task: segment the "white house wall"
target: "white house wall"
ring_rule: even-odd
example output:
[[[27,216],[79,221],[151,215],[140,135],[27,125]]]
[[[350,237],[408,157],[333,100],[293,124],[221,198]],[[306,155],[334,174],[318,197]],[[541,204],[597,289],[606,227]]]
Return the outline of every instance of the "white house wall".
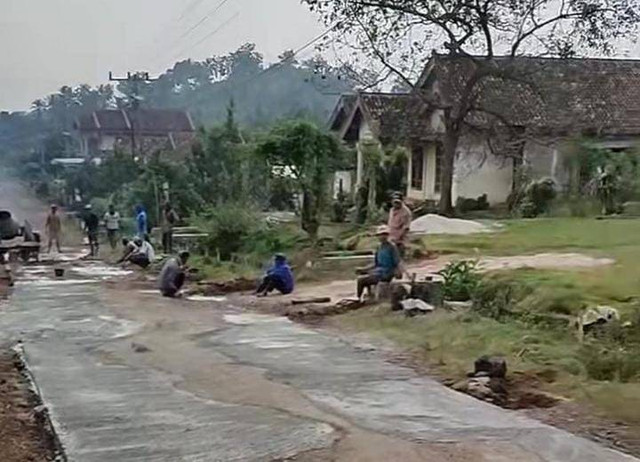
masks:
[[[454,203],[457,197],[476,198],[486,193],[490,203],[502,203],[506,201],[513,183],[512,161],[497,158],[481,146],[468,145],[459,149],[455,163],[452,190]],[[429,143],[423,147],[424,163],[423,180],[421,190],[411,187],[411,180],[412,160],[410,155],[407,172],[408,189],[407,194],[408,198],[416,200],[439,200],[441,194],[435,191],[436,177],[436,151],[435,144]]]
[[[452,192],[454,203],[458,197],[475,198],[486,194],[490,204],[504,203],[510,194],[513,183],[513,164],[510,159],[498,158],[481,145],[460,149],[457,155],[454,170],[453,188]]]
[[[103,135],[100,140],[99,150],[104,151],[113,151],[116,141],[116,137],[114,136],[109,136]]]

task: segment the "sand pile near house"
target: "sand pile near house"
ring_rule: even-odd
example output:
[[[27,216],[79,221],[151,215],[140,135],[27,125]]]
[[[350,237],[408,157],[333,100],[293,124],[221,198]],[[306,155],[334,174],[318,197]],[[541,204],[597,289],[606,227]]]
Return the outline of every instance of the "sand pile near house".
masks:
[[[411,225],[411,232],[417,234],[449,234],[460,235],[489,232],[493,231],[491,228],[481,223],[469,220],[458,219],[454,219],[434,214],[428,214],[413,221]]]

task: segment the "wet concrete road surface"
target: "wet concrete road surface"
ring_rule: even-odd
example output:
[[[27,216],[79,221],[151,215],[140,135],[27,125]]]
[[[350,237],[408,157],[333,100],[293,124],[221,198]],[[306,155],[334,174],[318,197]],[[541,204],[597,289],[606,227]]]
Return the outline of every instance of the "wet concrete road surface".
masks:
[[[151,293],[117,292],[105,286],[98,269],[71,274],[68,280],[59,281],[33,276],[18,283],[9,308],[0,314],[0,340],[22,340],[26,356],[71,461],[176,461],[367,460],[616,462],[636,459],[450,390],[406,368],[385,361],[377,351],[348,344],[334,336],[294,324],[286,319],[247,313],[224,302],[169,302]],[[130,346],[133,340],[149,347],[149,353],[136,353]]]

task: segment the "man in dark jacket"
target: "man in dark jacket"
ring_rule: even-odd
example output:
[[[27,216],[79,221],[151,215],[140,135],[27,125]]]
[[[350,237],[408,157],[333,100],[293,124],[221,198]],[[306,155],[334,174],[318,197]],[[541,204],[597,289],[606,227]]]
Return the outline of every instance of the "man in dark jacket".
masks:
[[[89,246],[90,246],[90,256],[94,257],[98,256],[99,248],[99,232],[100,220],[98,216],[94,213],[90,204],[85,206],[85,211],[83,219],[84,223],[84,227],[87,234]]]
[[[285,256],[281,254],[276,254],[274,257],[274,263],[267,271],[261,283],[256,292],[256,296],[265,296],[274,290],[278,290],[281,294],[289,294],[293,292],[295,283],[291,267],[289,265]]]

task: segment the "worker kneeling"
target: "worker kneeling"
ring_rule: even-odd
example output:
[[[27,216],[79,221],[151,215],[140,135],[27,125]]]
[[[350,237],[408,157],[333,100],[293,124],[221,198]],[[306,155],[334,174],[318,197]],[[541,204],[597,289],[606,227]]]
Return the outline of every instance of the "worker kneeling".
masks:
[[[281,294],[289,294],[293,292],[294,288],[294,279],[291,267],[289,265],[285,256],[281,254],[276,254],[274,257],[274,263],[267,271],[260,284],[256,292],[257,296],[262,297],[267,295],[274,290],[278,290]]]
[[[366,288],[371,295],[371,288],[376,286],[381,282],[391,282],[396,275],[401,273],[401,259],[398,249],[395,244],[389,240],[389,228],[386,226],[380,226],[377,231],[376,236],[378,236],[380,243],[376,251],[374,264],[368,267],[359,269],[357,274],[364,274],[357,279],[357,296],[360,301]]]
[[[186,266],[190,255],[188,251],[183,251],[176,257],[169,258],[164,265],[159,276],[159,282],[158,286],[160,291],[163,296],[172,298],[178,296],[181,289],[184,284],[186,276]]]

